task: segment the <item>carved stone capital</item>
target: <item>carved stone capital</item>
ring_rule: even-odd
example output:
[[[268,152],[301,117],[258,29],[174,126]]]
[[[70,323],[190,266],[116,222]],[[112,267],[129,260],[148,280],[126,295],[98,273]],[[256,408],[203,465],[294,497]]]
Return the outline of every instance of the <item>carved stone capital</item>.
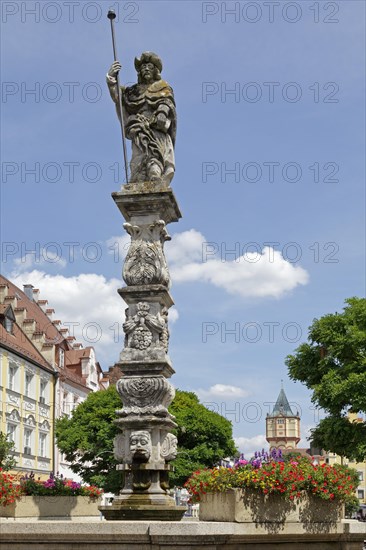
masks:
[[[175,390],[168,380],[162,376],[134,376],[128,377],[126,376],[117,381],[116,387],[123,404],[123,409],[117,411],[117,415],[121,417],[125,417],[129,415],[144,416],[167,417],[172,418],[167,409],[173,400],[175,395]]]

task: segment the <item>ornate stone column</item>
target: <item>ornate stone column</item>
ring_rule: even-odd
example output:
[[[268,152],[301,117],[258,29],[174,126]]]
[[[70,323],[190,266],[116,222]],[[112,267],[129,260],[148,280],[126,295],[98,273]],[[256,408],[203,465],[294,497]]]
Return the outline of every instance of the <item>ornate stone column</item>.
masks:
[[[177,439],[171,432],[176,426],[174,417],[167,410],[174,397],[175,391],[169,380],[174,372],[168,353],[169,338],[168,310],[174,304],[169,292],[170,277],[164,253],[164,242],[170,239],[166,227],[169,223],[178,221],[182,216],[171,188],[162,183],[144,182],[124,185],[122,191],[113,193],[113,198],[125,220],[124,228],[131,236],[131,242],[123,269],[123,278],[127,286],[120,289],[119,293],[128,306],[124,326],[125,340],[118,364],[123,375],[116,384],[124,407],[116,412],[119,432],[115,440],[115,456],[119,462],[118,468],[124,472],[125,483],[120,493],[114,500],[113,505],[100,508],[107,520],[133,519],[180,520],[186,508],[176,506],[173,498],[168,495],[170,462],[175,458],[177,450]]]

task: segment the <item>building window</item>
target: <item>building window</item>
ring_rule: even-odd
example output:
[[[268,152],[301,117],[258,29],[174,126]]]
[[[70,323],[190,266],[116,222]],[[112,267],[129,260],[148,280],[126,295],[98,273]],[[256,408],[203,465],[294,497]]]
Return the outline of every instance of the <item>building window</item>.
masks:
[[[24,454],[30,455],[31,453],[32,455],[32,430],[26,428],[24,431]]]
[[[285,420],[283,419],[278,419],[277,422],[277,424],[284,424],[285,422]]]
[[[31,387],[32,383],[33,375],[29,373],[26,373],[25,376],[25,396],[29,397],[31,394]]]
[[[359,481],[363,481],[364,480],[364,476],[362,471],[359,471],[357,472],[359,477]]]
[[[40,383],[40,402],[44,404],[45,404],[46,400],[46,393],[47,381],[43,380],[41,380]]]
[[[12,334],[13,330],[13,320],[6,316],[4,320],[4,325],[5,329],[8,333]]]
[[[47,434],[43,433],[40,433],[39,438],[39,453],[38,453],[40,457],[46,457],[46,448],[47,438]]]
[[[68,392],[64,392],[63,399],[62,410],[63,414],[68,414],[68,399],[69,395]]]
[[[363,500],[364,500],[364,491],[363,489],[359,489],[357,492],[357,495],[358,499]]]
[[[78,402],[78,398],[79,400],[78,396],[75,396],[74,394],[73,401],[73,410],[75,410],[79,403]]]
[[[16,377],[17,367],[10,365],[8,371],[8,387],[9,389],[14,391],[15,390],[16,382]]]
[[[7,432],[8,440],[14,443],[16,443],[16,425],[12,424],[9,423],[7,426]]]
[[[63,349],[61,348],[59,348],[59,367],[62,368],[64,367],[64,363],[65,353]]]

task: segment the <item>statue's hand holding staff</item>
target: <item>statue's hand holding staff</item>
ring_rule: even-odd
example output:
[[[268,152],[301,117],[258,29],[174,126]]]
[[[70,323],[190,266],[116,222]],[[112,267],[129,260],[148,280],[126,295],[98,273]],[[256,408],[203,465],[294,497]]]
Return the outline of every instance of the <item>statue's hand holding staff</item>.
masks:
[[[108,75],[113,78],[116,78],[118,75],[122,67],[120,62],[119,61],[115,61],[111,66],[108,72]]]

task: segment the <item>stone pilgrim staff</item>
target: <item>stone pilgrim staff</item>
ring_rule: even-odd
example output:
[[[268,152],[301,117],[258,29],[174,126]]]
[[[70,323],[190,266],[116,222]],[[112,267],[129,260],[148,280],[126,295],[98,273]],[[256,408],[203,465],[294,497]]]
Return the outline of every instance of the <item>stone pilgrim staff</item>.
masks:
[[[112,42],[114,55],[114,61],[117,62],[117,54],[115,37],[114,24],[114,19],[116,18],[116,14],[113,10],[109,10],[107,16],[110,21],[111,25]],[[124,158],[125,172],[126,179],[126,183],[128,183],[128,168],[127,153],[124,126],[123,122],[121,117],[120,121],[121,125],[122,142]],[[116,79],[119,111],[122,112],[122,96],[119,81],[119,76],[117,72]]]
[[[131,173],[129,183],[144,182],[148,181],[168,187],[174,175],[175,169],[175,162],[174,151],[177,120],[174,96],[173,91],[169,84],[161,78],[162,62],[159,56],[152,52],[143,52],[140,58],[135,58],[135,66],[138,76],[138,83],[130,87],[119,87],[118,75],[122,65],[117,61],[113,63],[107,75],[107,82],[111,96],[116,105],[118,117],[123,124],[126,137],[132,141],[132,156],[130,165]]]

